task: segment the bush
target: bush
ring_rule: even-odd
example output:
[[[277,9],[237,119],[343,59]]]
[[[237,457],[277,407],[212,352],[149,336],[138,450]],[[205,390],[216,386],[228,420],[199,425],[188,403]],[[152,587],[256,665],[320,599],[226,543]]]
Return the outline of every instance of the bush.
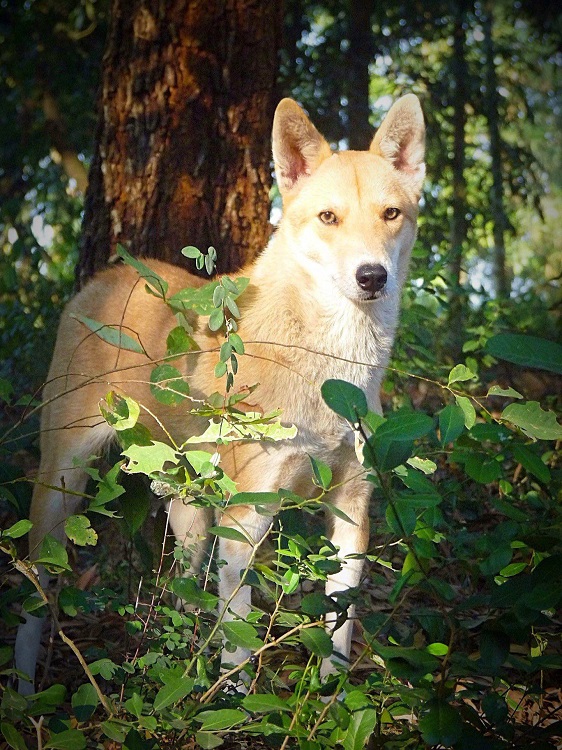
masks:
[[[26,699],[4,685],[0,728],[8,747],[83,748],[120,744],[129,748],[238,747],[241,736],[261,747],[363,748],[450,747],[463,749],[555,748],[562,731],[555,671],[562,668],[559,646],[560,568],[562,561],[560,496],[562,475],[557,447],[562,435],[555,413],[509,387],[482,387],[497,359],[561,374],[561,347],[537,338],[500,334],[471,346],[468,360],[448,368],[446,380],[417,374],[438,396],[431,414],[415,409],[396,388],[401,374],[390,372],[386,390],[393,389],[394,408],[385,419],[369,411],[363,393],[351,384],[331,379],[321,387],[326,404],[356,428],[367,480],[373,484],[373,533],[362,589],[337,596],[337,611],[343,620],[350,602],[356,603],[361,630],[349,668],[322,682],[318,662],[333,650],[321,617],[335,606],[319,589],[302,592],[304,581],[322,582],[339,567],[338,552],[321,533],[294,520],[296,510],[313,519],[329,498],[331,468],[312,457],[310,470],[318,494],[309,500],[288,492],[238,494],[210,453],[158,443],[147,446],[136,402],[113,394],[106,399],[105,418],[120,433],[125,454],[105,473],[89,468],[93,486],[86,511],[67,520],[66,534],[81,549],[99,544],[92,520],[117,515],[116,501],[124,492],[121,468],[130,474],[147,474],[158,494],[190,494],[194,502],[221,509],[227,503],[248,502],[267,515],[272,503],[283,509],[269,536],[269,550],[255,548],[251,567],[244,574],[258,604],[245,621],[223,622],[215,616],[217,568],[210,564],[202,581],[173,577],[171,560],[186,566],[190,550],[162,546],[155,566],[140,529],[150,516],[147,498],[122,507],[120,524],[131,553],[126,570],[103,571],[104,585],[85,590],[71,580],[67,550],[48,538],[40,556],[49,569],[66,575],[54,601],[48,600],[19,551],[30,522],[20,518],[1,533],[0,546],[33,587],[8,582],[0,601],[6,627],[16,627],[16,606],[50,609],[57,629],[81,665],[76,678],[51,685]],[[236,331],[237,299],[245,282],[225,279],[183,294],[214,330],[226,330],[214,374],[227,380],[227,397],[213,396],[201,412],[211,421],[203,443],[220,436],[223,442],[242,434],[255,439],[290,439],[294,431],[280,425],[276,415],[249,415],[239,411],[231,388],[244,347]],[[223,641],[228,651],[242,645],[255,653],[245,667],[252,680],[247,696],[231,690],[237,672],[219,674],[217,654]],[[166,403],[184,403],[189,388],[170,362],[157,365],[152,376],[154,397]],[[104,616],[114,632],[104,647],[82,646],[72,623]],[[167,340],[171,359],[187,349],[191,333],[180,325]],[[16,497],[21,478],[11,474],[0,488],[15,512],[26,507]],[[163,282],[122,252],[156,293],[166,299]],[[0,649],[5,678],[11,675],[9,638]],[[83,320],[108,341],[118,332]],[[242,534],[218,525],[211,530],[216,537]],[[188,248],[201,266],[214,259]],[[174,596],[190,605],[189,611],[176,611]],[[118,345],[129,346],[122,333]]]

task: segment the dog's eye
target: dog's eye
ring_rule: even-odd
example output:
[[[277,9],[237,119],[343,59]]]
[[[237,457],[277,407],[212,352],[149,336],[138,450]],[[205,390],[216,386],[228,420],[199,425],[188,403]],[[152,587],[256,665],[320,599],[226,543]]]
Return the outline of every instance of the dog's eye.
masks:
[[[329,225],[333,225],[338,224],[338,219],[335,214],[331,211],[322,211],[317,217],[325,224]]]
[[[384,216],[386,220],[393,220],[397,218],[400,214],[401,213],[399,209],[395,207],[390,207],[386,209],[385,208]]]

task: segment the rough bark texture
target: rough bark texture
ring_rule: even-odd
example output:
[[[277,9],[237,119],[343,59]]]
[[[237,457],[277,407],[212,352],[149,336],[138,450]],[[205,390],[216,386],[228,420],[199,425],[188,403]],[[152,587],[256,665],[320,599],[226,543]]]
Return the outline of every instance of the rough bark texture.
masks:
[[[483,20],[484,48],[486,67],[486,109],[490,141],[490,152],[492,164],[492,186],[490,199],[493,225],[494,251],[493,259],[495,290],[497,297],[502,298],[508,297],[510,288],[506,266],[505,231],[508,224],[504,208],[501,145],[501,140],[498,109],[499,103],[497,76],[494,59],[495,55],[493,36],[493,16],[492,3],[488,2],[485,7],[485,14]]]
[[[463,249],[466,239],[467,230],[466,213],[467,188],[465,173],[465,134],[467,117],[466,112],[467,93],[466,86],[468,71],[465,52],[465,31],[463,26],[465,15],[465,3],[460,0],[454,7],[453,50],[452,70],[453,78],[453,137],[454,141],[452,161],[453,183],[450,268],[451,282],[450,309],[449,319],[451,323],[450,330],[453,348],[456,355],[460,354],[460,338],[463,303],[461,292],[461,280]]]
[[[351,0],[350,9],[350,33],[348,59],[349,71],[348,106],[348,117],[349,149],[362,150],[368,148],[374,132],[369,122],[370,109],[369,102],[369,87],[370,81],[369,64],[373,61],[374,53],[374,43],[371,20],[375,7],[374,0]]]
[[[125,245],[133,255],[155,257],[177,263],[185,261],[179,250],[186,245],[195,245],[204,250],[210,245],[217,247],[219,271],[233,270],[254,256],[266,244],[269,234],[270,136],[281,29],[281,4],[273,0],[148,0],[138,3],[114,0],[103,71],[100,116],[86,202],[82,245],[77,277],[78,284],[105,265],[119,242]]]

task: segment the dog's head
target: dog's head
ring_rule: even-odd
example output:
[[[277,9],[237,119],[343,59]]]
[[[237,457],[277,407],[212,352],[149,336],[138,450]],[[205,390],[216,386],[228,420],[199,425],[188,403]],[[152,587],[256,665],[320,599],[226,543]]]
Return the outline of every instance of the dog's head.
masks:
[[[406,95],[393,105],[373,139],[369,151],[332,152],[328,144],[295,101],[283,99],[276,109],[273,128],[273,152],[277,179],[284,206],[283,231],[289,232],[289,240],[300,254],[295,260],[328,289],[336,287],[342,295],[356,303],[367,303],[395,292],[400,288],[416,233],[418,203],[425,171],[424,158],[425,129],[422,111],[416,95]]]

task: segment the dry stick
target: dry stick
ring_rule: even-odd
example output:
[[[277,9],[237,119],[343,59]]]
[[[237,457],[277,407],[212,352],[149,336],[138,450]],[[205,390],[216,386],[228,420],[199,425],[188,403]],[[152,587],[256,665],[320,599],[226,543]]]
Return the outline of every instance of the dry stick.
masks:
[[[41,715],[37,721],[33,717],[29,716],[29,718],[34,727],[36,732],[37,742],[37,750],[42,750],[43,746],[42,739],[42,727],[44,720],[44,715]]]
[[[33,584],[43,602],[49,610],[58,635],[61,639],[72,651],[75,655],[96,692],[100,701],[109,717],[112,717],[114,713],[113,707],[101,690],[90,669],[80,651],[73,641],[64,633],[57,616],[56,610],[49,600],[35,573],[33,564],[18,560],[14,560],[14,566],[20,572]]]
[[[291,637],[300,631],[321,625],[323,625],[323,621],[317,620],[309,623],[301,623],[294,627],[278,638],[276,640],[262,646],[250,657],[246,659],[237,666],[222,674],[216,682],[201,696],[200,703],[208,703],[214,696],[219,689],[221,684],[226,681],[234,674],[239,671],[254,658],[259,655]]]

